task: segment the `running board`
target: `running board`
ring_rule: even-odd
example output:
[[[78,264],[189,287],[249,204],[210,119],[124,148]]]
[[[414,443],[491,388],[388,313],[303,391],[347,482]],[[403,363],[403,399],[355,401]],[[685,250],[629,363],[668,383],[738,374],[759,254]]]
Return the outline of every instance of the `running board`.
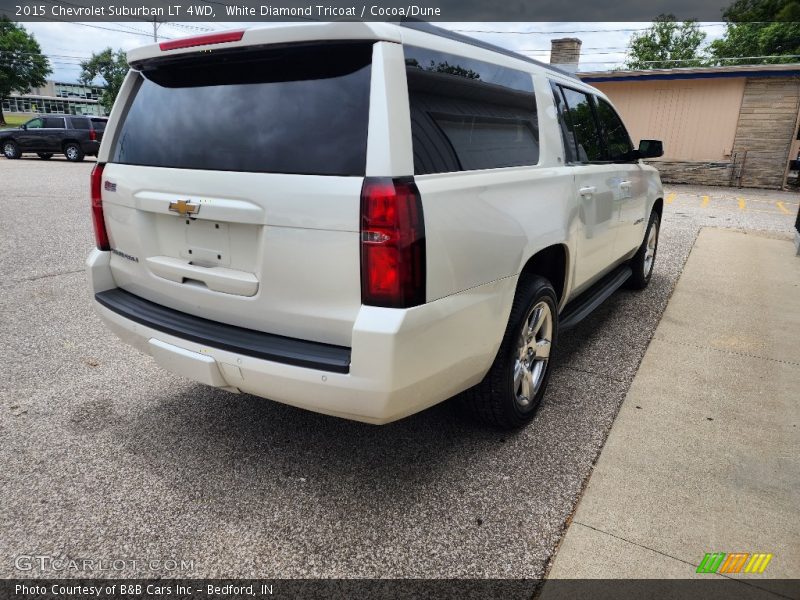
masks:
[[[566,306],[559,319],[559,331],[565,331],[574,327],[590,314],[623,285],[632,274],[631,266],[623,265],[602,279]]]

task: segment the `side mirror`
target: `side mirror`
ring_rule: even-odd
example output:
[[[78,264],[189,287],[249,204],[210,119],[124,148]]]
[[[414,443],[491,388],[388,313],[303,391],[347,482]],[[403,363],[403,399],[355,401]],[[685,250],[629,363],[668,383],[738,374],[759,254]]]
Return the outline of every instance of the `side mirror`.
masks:
[[[640,158],[655,158],[663,156],[663,143],[659,140],[643,140],[640,141],[638,152]]]
[[[28,127],[24,124],[22,125],[20,125],[19,129],[24,130],[28,129],[26,128]]]

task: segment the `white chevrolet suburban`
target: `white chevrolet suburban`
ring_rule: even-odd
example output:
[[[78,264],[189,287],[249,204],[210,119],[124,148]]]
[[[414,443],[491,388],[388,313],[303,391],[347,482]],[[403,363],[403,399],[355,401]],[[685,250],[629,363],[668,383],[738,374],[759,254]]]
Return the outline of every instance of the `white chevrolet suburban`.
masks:
[[[635,150],[619,116],[603,94],[566,73],[502,49],[422,23],[303,23],[233,31],[153,44],[128,53],[131,69],[114,107],[91,179],[92,212],[97,245],[87,260],[93,303],[107,327],[171,372],[211,386],[248,393],[327,414],[378,424],[394,421],[456,395],[471,413],[496,427],[515,428],[530,422],[545,393],[559,333],[577,323],[623,284],[642,289],[652,276],[662,209],[662,189],[657,170],[639,160],[662,154],[659,141],[643,140]]]

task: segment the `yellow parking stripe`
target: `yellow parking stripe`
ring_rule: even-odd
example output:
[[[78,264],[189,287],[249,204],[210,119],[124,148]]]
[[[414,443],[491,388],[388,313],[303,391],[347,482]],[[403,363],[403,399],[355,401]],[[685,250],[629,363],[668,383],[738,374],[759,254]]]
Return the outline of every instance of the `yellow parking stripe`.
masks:
[[[666,202],[667,204],[671,204],[674,200],[676,195],[675,193],[669,193],[666,198]]]
[[[744,198],[738,198],[738,206],[740,210],[745,210],[746,204],[746,202]]]
[[[779,201],[777,202],[776,203],[777,207],[784,213],[786,214],[790,214],[790,212],[785,206],[783,202]]]
[[[702,208],[706,208],[708,205],[710,201],[710,197],[706,195],[702,196],[702,202],[701,206]]]

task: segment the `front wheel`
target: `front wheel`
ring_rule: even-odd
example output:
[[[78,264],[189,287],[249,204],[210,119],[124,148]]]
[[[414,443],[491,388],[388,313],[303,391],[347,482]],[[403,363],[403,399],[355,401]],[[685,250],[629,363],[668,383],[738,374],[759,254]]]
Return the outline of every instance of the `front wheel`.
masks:
[[[2,148],[4,156],[8,159],[16,159],[20,158],[20,153],[18,145],[12,140],[8,140],[3,143]]]
[[[539,276],[525,276],[520,280],[506,331],[495,361],[482,382],[462,395],[462,403],[467,411],[484,423],[503,429],[515,429],[530,423],[541,404],[549,379],[552,362],[551,358],[557,341],[558,325],[557,296],[549,281]]]
[[[634,289],[644,289],[648,285],[653,273],[653,269],[657,251],[660,228],[660,216],[656,211],[652,211],[643,242],[636,254],[629,263],[633,273],[626,283],[627,287]]]
[[[64,148],[64,153],[67,159],[72,162],[79,162],[84,160],[85,154],[77,143],[68,143]]]

